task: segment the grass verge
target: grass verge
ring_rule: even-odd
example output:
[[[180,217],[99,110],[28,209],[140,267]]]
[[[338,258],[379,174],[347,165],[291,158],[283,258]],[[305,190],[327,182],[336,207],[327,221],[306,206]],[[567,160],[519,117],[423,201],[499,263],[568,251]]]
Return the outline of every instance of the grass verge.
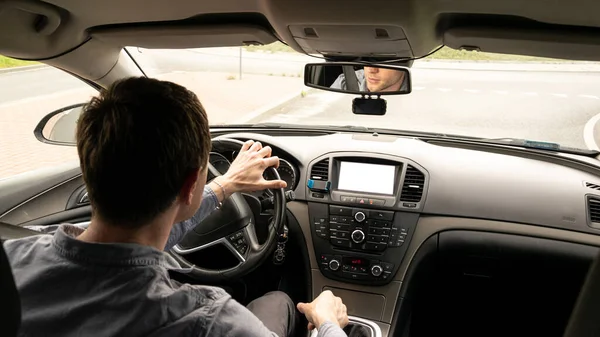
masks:
[[[5,68],[9,68],[23,66],[38,64],[38,62],[30,61],[24,61],[11,58],[3,56],[0,55],[0,69]]]
[[[483,61],[511,61],[534,62],[564,62],[564,60],[527,56],[479,52],[475,51],[455,50],[448,47],[444,47],[434,54],[425,59],[438,60],[460,60]],[[252,46],[244,47],[247,51],[256,52],[272,53],[283,52],[295,52],[292,48],[280,42],[276,42],[271,44],[262,46]]]

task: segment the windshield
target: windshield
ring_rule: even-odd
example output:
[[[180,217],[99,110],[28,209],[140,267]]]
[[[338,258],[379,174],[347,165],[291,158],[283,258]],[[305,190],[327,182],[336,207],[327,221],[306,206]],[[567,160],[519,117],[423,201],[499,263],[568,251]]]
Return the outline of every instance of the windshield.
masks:
[[[383,116],[353,115],[351,105],[356,96],[313,89],[304,86],[303,70],[306,63],[324,62],[320,59],[296,53],[280,42],[268,46],[240,48],[220,48],[177,50],[154,50],[135,48],[127,48],[147,75],[179,83],[195,92],[206,109],[212,125],[271,123],[279,124],[355,126],[459,135],[486,138],[517,138],[558,143],[564,146],[586,149],[595,149],[596,115],[600,113],[600,64],[585,62],[571,62],[519,56],[487,54],[444,49],[428,58],[414,62],[411,69],[413,93],[407,95],[387,96],[387,113]]]

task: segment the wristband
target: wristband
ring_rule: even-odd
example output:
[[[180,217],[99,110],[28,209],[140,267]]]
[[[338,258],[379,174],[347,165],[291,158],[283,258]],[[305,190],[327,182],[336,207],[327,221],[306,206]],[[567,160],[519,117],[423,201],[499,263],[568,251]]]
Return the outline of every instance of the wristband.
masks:
[[[225,189],[222,184],[217,181],[215,180],[217,179],[213,180],[214,183],[218,185],[221,189],[223,194],[223,198],[225,199],[227,194],[226,193]]]

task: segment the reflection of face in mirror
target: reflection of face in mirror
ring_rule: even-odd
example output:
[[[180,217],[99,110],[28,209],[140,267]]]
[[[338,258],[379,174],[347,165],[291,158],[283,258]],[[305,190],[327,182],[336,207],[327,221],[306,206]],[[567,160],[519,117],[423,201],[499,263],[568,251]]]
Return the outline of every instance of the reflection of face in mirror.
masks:
[[[396,92],[400,90],[404,81],[404,72],[399,70],[374,67],[368,67],[364,66],[364,75],[366,79],[366,85],[369,92]]]
[[[377,67],[371,67],[365,66],[363,69],[355,70],[356,81],[358,86],[358,91],[365,92],[408,92],[408,84],[406,80],[406,74],[404,70],[392,69]],[[343,90],[349,90],[353,91],[343,72],[338,77],[330,87],[330,88]],[[347,67],[352,67],[351,71],[345,71],[352,75],[353,66],[344,66]]]

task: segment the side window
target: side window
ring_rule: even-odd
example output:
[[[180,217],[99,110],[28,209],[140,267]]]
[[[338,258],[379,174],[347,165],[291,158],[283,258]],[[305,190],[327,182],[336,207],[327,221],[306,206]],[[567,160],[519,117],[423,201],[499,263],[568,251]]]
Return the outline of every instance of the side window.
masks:
[[[71,105],[88,101],[97,91],[77,78],[55,68],[39,64],[33,64],[10,59],[0,56],[0,113],[0,179],[2,179],[33,170],[54,166],[78,160],[76,148],[72,147],[46,144],[40,142],[35,138],[33,130],[42,118],[51,112]]]

